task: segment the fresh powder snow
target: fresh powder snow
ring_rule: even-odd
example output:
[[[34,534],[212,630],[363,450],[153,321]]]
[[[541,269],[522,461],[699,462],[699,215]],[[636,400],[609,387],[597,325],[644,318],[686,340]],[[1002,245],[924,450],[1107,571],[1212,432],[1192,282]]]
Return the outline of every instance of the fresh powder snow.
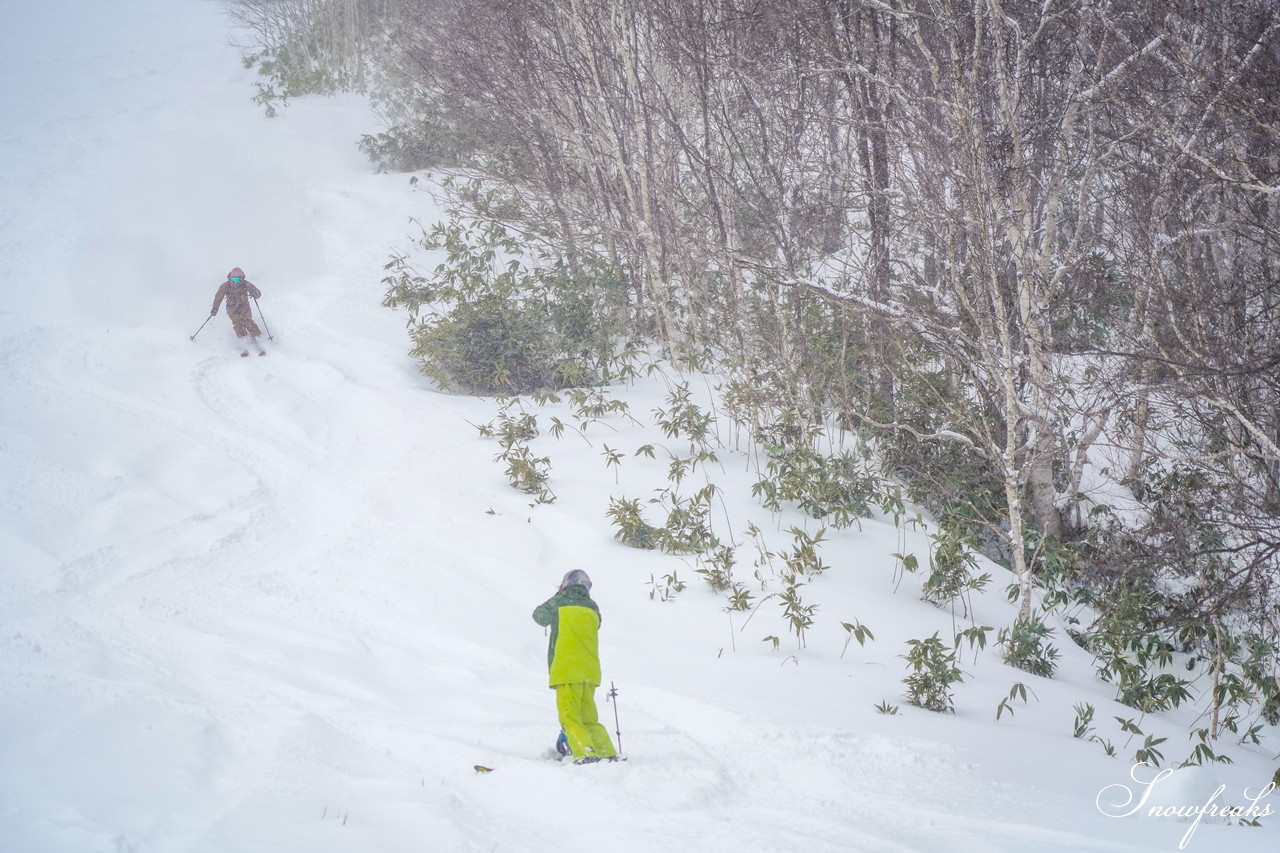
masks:
[[[1252,828],[1187,809],[1251,805],[1277,768],[1275,731],[1257,745],[1225,744],[1234,764],[1175,771],[1130,765],[1137,747],[1114,720],[1138,716],[1095,677],[1090,656],[1056,631],[1062,666],[1051,681],[1002,666],[998,649],[964,649],[954,716],[916,709],[903,701],[906,641],[1014,619],[997,565],[990,591],[945,612],[919,600],[921,575],[901,574],[894,553],[928,557],[927,530],[878,518],[828,535],[820,553],[830,568],[801,589],[818,608],[802,649],[780,614],[776,570],[752,578],[748,522],[774,551],[790,545],[789,527],[819,528],[797,512],[769,513],[750,497],[759,459],[721,420],[718,459],[690,477],[717,484],[716,533],[740,545],[738,575],[754,589],[756,610],[730,614],[685,557],[632,550],[615,541],[605,513],[611,497],[648,498],[665,482],[667,454],[686,450],[652,424],[671,387],[686,381],[702,408],[716,405],[715,379],[667,371],[606,389],[630,408],[552,438],[551,417],[576,424],[570,404],[522,403],[545,429],[533,447],[549,459],[554,503],[537,505],[506,483],[494,443],[475,428],[494,420],[496,401],[439,393],[409,359],[404,316],[380,307],[382,264],[440,209],[402,175],[374,175],[355,142],[380,127],[359,97],[297,99],[274,120],[263,116],[222,6],[209,0],[0,0],[0,254],[6,279],[0,321],[0,843],[2,853],[246,853],[250,851],[727,851],[1274,851],[1280,848],[1280,813]],[[529,617],[571,567],[589,571],[603,615],[601,714],[630,760],[581,768],[548,759],[559,726],[546,680],[546,635]],[[261,288],[268,356],[242,359],[224,312],[201,329],[217,287],[234,265]],[[1190,754],[1198,707],[1141,720],[1163,743],[1166,769]],[[1118,757],[1072,735],[1074,705],[1088,702]],[[1018,681],[1029,693],[996,719],[996,707]],[[867,644],[849,643],[844,621],[871,629]],[[1280,796],[1259,798],[1258,811],[1280,812]]]

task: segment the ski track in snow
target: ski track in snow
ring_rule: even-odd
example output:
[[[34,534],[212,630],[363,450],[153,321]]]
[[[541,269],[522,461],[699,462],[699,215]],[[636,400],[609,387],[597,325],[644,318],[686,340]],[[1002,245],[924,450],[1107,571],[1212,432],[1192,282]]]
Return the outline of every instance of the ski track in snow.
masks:
[[[879,520],[832,537],[829,572],[806,589],[823,606],[806,651],[800,653],[776,613],[728,617],[680,558],[630,551],[614,543],[603,513],[609,494],[647,497],[666,467],[628,459],[616,489],[599,456],[603,443],[631,452],[656,436],[618,418],[588,429],[587,439],[537,440],[552,457],[557,503],[539,508],[508,487],[474,425],[494,418],[493,402],[435,394],[407,358],[402,317],[380,308],[380,265],[432,206],[400,176],[370,175],[353,142],[377,125],[357,98],[300,99],[275,121],[260,116],[216,3],[198,0],[54,0],[41,4],[0,0],[0,105],[12,122],[0,136],[0,245],[18,289],[0,310],[0,566],[0,853],[155,853],[173,851],[735,851],[1164,851],[1177,849],[1186,824],[1102,817],[1093,802],[1102,786],[1127,780],[1127,765],[1069,737],[1071,702],[1093,701],[1102,720],[1127,710],[1107,702],[1083,652],[1067,647],[1061,678],[1046,683],[965,654],[973,688],[960,688],[956,716],[875,714],[873,702],[901,703],[901,643],[949,627],[948,618],[893,585],[891,551],[927,545]],[[528,616],[570,566],[596,576],[606,680],[617,679],[626,763],[572,768],[547,760],[556,720],[545,678],[545,638]],[[269,356],[240,359],[222,315],[191,340],[221,276],[237,264],[262,288]],[[1277,831],[1202,825],[1187,849],[1277,850]],[[1269,773],[1265,746],[1220,771],[1233,788],[1259,787]],[[1013,680],[1031,681],[1040,701],[993,725],[990,712]],[[786,546],[786,522],[741,502],[729,514],[739,533],[752,512],[775,548]],[[739,496],[751,488],[745,460],[727,451],[714,479]],[[678,570],[691,588],[669,604],[648,600],[651,579]],[[843,648],[839,620],[856,615],[877,631],[871,646]],[[638,414],[664,402],[656,379],[622,392]],[[996,596],[979,601],[982,619],[1004,618]],[[781,635],[785,651],[772,655],[759,637]],[[602,689],[601,719],[615,727]]]

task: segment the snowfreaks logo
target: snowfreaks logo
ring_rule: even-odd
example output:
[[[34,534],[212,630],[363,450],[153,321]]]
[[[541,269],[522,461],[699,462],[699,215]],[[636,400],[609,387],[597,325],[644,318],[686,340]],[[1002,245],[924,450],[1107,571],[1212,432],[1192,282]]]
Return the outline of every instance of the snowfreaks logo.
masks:
[[[1179,850],[1186,847],[1204,817],[1236,822],[1257,820],[1274,814],[1271,804],[1258,805],[1276,789],[1276,782],[1269,783],[1256,794],[1251,794],[1248,788],[1243,791],[1243,799],[1249,802],[1248,806],[1216,802],[1226,789],[1226,785],[1220,784],[1210,792],[1206,786],[1200,790],[1173,782],[1166,784],[1157,794],[1156,787],[1174,774],[1175,770],[1168,768],[1161,770],[1147,782],[1138,778],[1139,767],[1150,767],[1145,762],[1131,767],[1130,776],[1137,785],[1138,791],[1120,783],[1107,786],[1100,791],[1095,802],[1098,810],[1106,816],[1120,818],[1137,814],[1155,818],[1190,820],[1191,824],[1179,843]]]

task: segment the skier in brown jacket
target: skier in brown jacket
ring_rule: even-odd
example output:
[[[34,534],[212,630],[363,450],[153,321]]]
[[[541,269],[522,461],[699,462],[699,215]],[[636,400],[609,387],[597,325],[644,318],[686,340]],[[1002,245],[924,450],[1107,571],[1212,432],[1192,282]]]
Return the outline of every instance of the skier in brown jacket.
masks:
[[[228,274],[227,280],[221,284],[216,293],[210,316],[216,316],[225,297],[227,305],[227,314],[231,320],[238,339],[249,337],[253,345],[258,348],[259,355],[267,354],[257,340],[262,333],[253,319],[250,304],[250,297],[256,299],[262,295],[260,290],[246,279],[242,269],[236,266]],[[241,357],[248,357],[247,347],[241,353]]]

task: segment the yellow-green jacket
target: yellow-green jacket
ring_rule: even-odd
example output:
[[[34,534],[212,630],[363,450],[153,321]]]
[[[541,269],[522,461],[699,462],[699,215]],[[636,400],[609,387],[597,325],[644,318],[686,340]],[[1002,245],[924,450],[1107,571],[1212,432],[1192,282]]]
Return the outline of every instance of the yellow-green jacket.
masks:
[[[574,683],[588,683],[598,686],[601,681],[601,668],[598,650],[598,631],[601,620],[598,606],[590,597],[587,588],[581,585],[573,585],[562,590],[534,610],[532,619],[540,625],[551,627],[548,656],[550,686]]]

